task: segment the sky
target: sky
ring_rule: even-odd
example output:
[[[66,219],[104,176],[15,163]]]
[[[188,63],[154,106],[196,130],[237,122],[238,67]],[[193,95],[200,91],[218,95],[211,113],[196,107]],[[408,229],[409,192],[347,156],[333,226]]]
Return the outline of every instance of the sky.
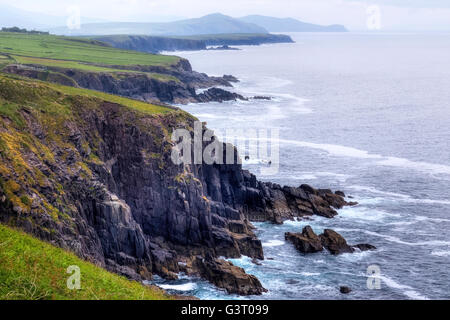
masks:
[[[13,2],[9,0],[0,0],[0,4],[8,5],[34,12],[40,12],[57,16],[68,16],[68,8],[78,6],[83,17],[95,18],[107,21],[129,21],[152,22],[170,21],[185,18],[191,18],[218,12],[236,17],[252,14],[257,14],[281,17],[292,17],[308,22],[327,25],[332,24],[343,24],[353,31],[374,30],[367,25],[375,18],[378,22],[377,30],[386,31],[450,31],[450,0],[284,0],[149,0],[38,0],[18,0]]]

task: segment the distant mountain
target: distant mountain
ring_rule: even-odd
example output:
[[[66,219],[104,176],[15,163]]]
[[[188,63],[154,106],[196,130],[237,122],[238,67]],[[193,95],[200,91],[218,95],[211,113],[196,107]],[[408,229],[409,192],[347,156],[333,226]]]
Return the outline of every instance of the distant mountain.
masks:
[[[252,23],[260,26],[264,28],[270,32],[347,32],[348,30],[342,25],[336,25],[324,26],[308,23],[303,22],[292,18],[279,18],[257,15],[250,15],[245,17],[239,18],[240,21],[248,23]]]
[[[116,35],[120,34],[137,35],[153,35],[166,36],[175,35],[179,36],[209,34],[225,34],[244,33],[248,34],[261,33],[269,33],[266,29],[257,25],[239,20],[231,17],[216,13],[199,18],[183,20],[173,22],[161,23],[135,23],[123,22],[83,24],[79,30],[70,30],[66,27],[54,28],[49,31],[52,33],[62,35]]]

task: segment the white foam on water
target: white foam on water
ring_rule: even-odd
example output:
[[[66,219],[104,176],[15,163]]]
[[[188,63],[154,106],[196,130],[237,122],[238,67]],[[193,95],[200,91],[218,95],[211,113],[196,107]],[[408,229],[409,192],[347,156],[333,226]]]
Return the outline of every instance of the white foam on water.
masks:
[[[397,167],[412,169],[422,172],[439,175],[440,174],[450,175],[450,166],[440,164],[436,164],[424,162],[417,162],[402,158],[385,156],[378,154],[373,154],[368,151],[362,150],[356,148],[339,145],[314,143],[310,142],[285,139],[279,139],[278,142],[282,144],[294,145],[294,146],[310,148],[324,151],[334,156],[378,160],[376,163],[377,165]]]
[[[437,240],[433,240],[417,242],[413,243],[404,241],[397,237],[388,235],[384,235],[379,233],[366,230],[358,229],[336,229],[338,230],[352,232],[356,232],[355,231],[378,237],[383,238],[388,241],[404,245],[413,246],[450,246],[450,242],[449,241]]]
[[[450,255],[450,251],[441,251],[435,250],[437,251],[432,251],[431,255],[441,257],[449,257]]]
[[[167,285],[169,284],[164,285],[160,285],[158,286],[165,290],[186,291],[191,291],[195,289],[196,289],[197,285],[194,283],[185,283],[187,284],[173,285]]]
[[[262,243],[262,246],[268,247],[272,247],[281,246],[285,244],[285,242],[280,240],[269,240],[269,241]]]
[[[356,207],[345,207],[339,211],[339,216],[341,217],[353,219],[364,220],[368,221],[381,222],[388,218],[398,218],[402,216],[400,214],[392,213],[377,209],[368,208],[366,207],[358,206]]]
[[[300,180],[315,180],[319,178],[320,177],[324,177],[333,178],[341,182],[345,182],[351,175],[337,173],[329,172],[313,172],[305,171],[303,172],[294,172],[290,173],[288,177],[289,179]],[[280,175],[280,177],[284,177],[282,176]]]
[[[350,189],[352,189],[360,191],[366,191],[372,193],[384,195],[399,198],[410,198],[410,196],[408,195],[398,193],[383,191],[377,189],[372,187],[365,186],[353,185],[354,186],[349,186]]]
[[[421,221],[431,221],[440,223],[443,222],[450,222],[450,219],[438,218],[432,218],[424,216],[416,216],[415,219],[420,222]]]
[[[345,260],[351,262],[356,262],[368,257],[369,256],[375,251],[362,251],[358,249],[355,252],[351,253],[344,253],[340,255],[337,256],[337,259],[340,259]],[[380,252],[380,250],[377,251]]]
[[[420,199],[414,198],[409,195],[398,193],[383,191],[376,189],[377,188],[362,186],[355,185],[353,186],[349,186],[348,188],[360,191],[366,191],[374,194],[378,194],[387,196],[395,199],[398,201],[406,202],[411,203],[436,204],[439,204],[450,205],[450,201],[446,200],[434,199]]]
[[[314,263],[320,264],[324,264],[327,263],[323,260],[314,260]]]
[[[321,274],[322,273],[307,272],[301,272],[300,274],[307,277],[320,276]]]
[[[415,170],[430,173],[440,175],[438,174],[443,174],[450,175],[450,166],[425,162],[417,161],[419,162],[412,161],[404,158],[392,157],[387,157],[387,159],[378,162],[379,165],[406,168],[414,169]]]
[[[328,144],[322,144],[309,142],[292,140],[285,139],[281,139],[278,141],[282,144],[286,144],[293,145],[301,147],[305,147],[325,151],[332,155],[336,156],[340,156],[356,158],[367,159],[381,159],[384,158],[380,155],[375,154],[371,154],[367,151],[361,150],[355,148],[338,145]]]
[[[389,287],[395,289],[402,290],[404,291],[401,291],[404,295],[411,299],[418,300],[428,300],[428,298],[422,295],[416,291],[411,287],[410,286],[401,284],[386,276],[380,274],[379,278]]]

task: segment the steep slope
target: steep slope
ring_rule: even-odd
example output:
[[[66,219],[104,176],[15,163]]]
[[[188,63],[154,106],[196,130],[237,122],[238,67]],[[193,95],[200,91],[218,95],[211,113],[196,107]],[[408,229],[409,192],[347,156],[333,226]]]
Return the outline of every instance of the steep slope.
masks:
[[[258,25],[264,28],[270,32],[345,32],[348,30],[342,25],[334,25],[324,26],[315,24],[307,23],[291,18],[279,18],[257,15],[250,15],[238,19],[243,22],[252,23]]]
[[[0,300],[115,300],[166,300],[171,298],[158,289],[148,287],[108,272],[99,267],[78,258],[74,254],[38,240],[22,232],[0,225]],[[71,266],[76,266],[80,268],[80,290],[70,290],[67,286],[67,280],[71,275],[66,270]]]
[[[220,256],[234,258],[244,255],[259,259],[264,258],[261,242],[255,236],[250,220],[281,223],[286,219],[316,214],[330,218],[337,214],[334,209],[347,205],[344,199],[330,190],[316,190],[308,186],[293,188],[260,182],[249,172],[243,171],[233,147],[234,164],[174,164],[171,159],[174,144],[170,135],[177,127],[192,130],[196,119],[184,112],[173,108],[157,106],[93,91],[49,84],[0,74],[0,221],[24,230],[110,270],[133,279],[149,279],[153,273],[169,278],[176,278],[176,273],[198,274],[233,293],[246,294],[261,294],[264,290],[258,280],[241,270],[219,260]],[[218,278],[210,276],[220,271],[224,275]]]
[[[83,24],[79,30],[71,30],[66,27],[49,29],[51,33],[61,35],[119,35],[123,34],[136,35],[146,35],[163,36],[174,35],[178,36],[189,35],[214,34],[243,33],[267,33],[267,30],[254,24],[241,21],[237,19],[217,13],[204,16],[199,18],[182,20],[164,23],[147,23],[125,22],[97,23],[87,24]]]

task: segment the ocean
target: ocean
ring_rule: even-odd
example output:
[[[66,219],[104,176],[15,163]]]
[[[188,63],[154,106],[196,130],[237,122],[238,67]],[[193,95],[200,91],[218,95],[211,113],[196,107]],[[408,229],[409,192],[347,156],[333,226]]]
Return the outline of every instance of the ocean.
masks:
[[[305,183],[317,187],[343,191],[359,202],[359,206],[343,208],[335,219],[314,217],[309,221],[289,221],[281,225],[255,223],[257,234],[262,241],[266,258],[259,267],[246,257],[230,260],[258,278],[269,292],[259,297],[240,297],[227,294],[202,280],[181,275],[178,281],[166,281],[157,277],[154,282],[173,293],[193,295],[203,299],[450,299],[450,34],[423,34],[293,33],[294,44],[277,44],[258,46],[242,46],[240,51],[201,51],[176,53],[191,62],[194,70],[213,75],[232,74],[241,80],[232,90],[245,96],[268,95],[273,99],[185,105],[180,107],[196,116],[219,134],[227,129],[265,129],[279,132],[279,170],[269,176],[258,173],[268,164],[254,158],[244,161],[244,167],[257,175],[262,180],[295,186]],[[331,256],[328,252],[303,255],[284,239],[284,232],[300,232],[305,225],[311,225],[318,235],[326,228],[332,228],[344,236],[350,244],[369,243],[378,247],[376,251]],[[339,286],[348,286],[353,290],[348,296],[339,292]],[[244,140],[235,142],[240,151],[245,152],[246,144]],[[381,272],[374,279],[367,270],[375,267]]]

